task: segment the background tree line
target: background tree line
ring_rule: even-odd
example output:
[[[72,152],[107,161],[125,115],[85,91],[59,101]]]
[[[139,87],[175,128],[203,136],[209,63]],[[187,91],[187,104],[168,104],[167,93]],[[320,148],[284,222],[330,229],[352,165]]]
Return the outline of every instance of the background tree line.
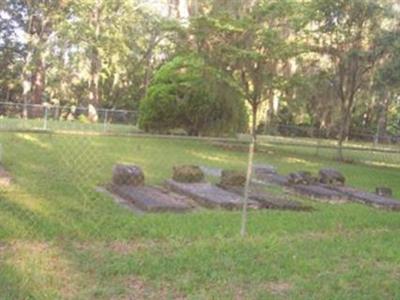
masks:
[[[384,0],[171,0],[6,0],[0,3],[0,94],[2,101],[40,104],[44,102],[66,105],[71,104],[86,105],[90,103],[97,107],[136,109],[142,104],[144,115],[140,123],[147,129],[185,128],[191,134],[210,134],[215,126],[217,134],[246,129],[242,124],[247,116],[241,112],[244,102],[248,108],[251,132],[279,130],[282,125],[311,126],[329,137],[337,137],[340,144],[358,130],[377,133],[377,139],[382,140],[389,133],[395,134],[399,130],[400,111],[399,106],[400,64],[399,5],[394,1]]]

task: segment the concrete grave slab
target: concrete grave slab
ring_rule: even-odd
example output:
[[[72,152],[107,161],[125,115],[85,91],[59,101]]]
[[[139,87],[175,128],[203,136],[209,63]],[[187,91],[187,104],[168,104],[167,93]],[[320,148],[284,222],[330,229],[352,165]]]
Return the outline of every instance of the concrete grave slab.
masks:
[[[220,177],[222,173],[222,169],[218,168],[211,167],[205,166],[200,166],[200,168],[206,176],[216,177]]]
[[[157,187],[141,186],[119,185],[107,185],[107,190],[121,198],[133,204],[137,208],[146,212],[165,212],[169,211],[174,212],[185,212],[191,210],[193,207],[186,198],[162,188]]]
[[[290,186],[290,189],[294,191],[296,194],[309,197],[314,200],[318,200],[323,202],[334,203],[345,203],[350,201],[347,195],[343,193],[326,187],[318,184],[312,185],[297,184]]]
[[[259,173],[255,173],[253,177],[253,181],[268,184],[273,184],[281,186],[288,186],[289,184],[289,178],[286,176],[281,175],[272,173],[263,173],[257,172]]]
[[[173,180],[166,180],[166,186],[173,191],[183,195],[191,198],[195,201],[200,205],[205,207],[212,208],[238,209],[242,207],[243,203],[243,197],[234,193],[229,192],[223,189],[213,185],[209,183],[183,183],[177,182]],[[258,208],[259,204],[254,201],[249,201],[249,207],[254,208]]]
[[[277,170],[275,166],[264,164],[256,164],[253,166],[253,170],[255,175],[264,174],[277,174]]]
[[[357,202],[373,206],[378,208],[382,208],[392,210],[400,211],[400,201],[390,197],[386,197],[382,196],[372,193],[359,190],[355,188],[344,186],[329,186],[328,188],[346,195],[351,201]]]
[[[289,210],[302,211],[309,211],[314,208],[305,205],[298,201],[291,200],[286,198],[269,193],[265,190],[265,186],[255,184],[250,185],[249,198],[260,203],[260,208],[271,209]],[[242,196],[244,195],[244,188],[229,186],[231,187],[223,187],[228,191],[235,193]]]

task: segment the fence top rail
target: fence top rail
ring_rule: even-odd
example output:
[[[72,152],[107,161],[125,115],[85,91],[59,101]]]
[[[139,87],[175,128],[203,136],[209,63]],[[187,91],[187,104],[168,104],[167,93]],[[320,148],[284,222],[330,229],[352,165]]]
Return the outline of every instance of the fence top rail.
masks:
[[[0,107],[1,105],[8,106],[17,106],[21,107],[25,106],[30,107],[51,108],[69,109],[75,105],[64,105],[44,104],[33,104],[29,103],[27,104],[19,102],[1,102],[0,100]],[[113,109],[115,108],[96,108],[96,111],[103,111],[121,113],[137,113],[137,110]],[[75,110],[87,111],[89,109],[88,107],[80,106],[75,106]]]

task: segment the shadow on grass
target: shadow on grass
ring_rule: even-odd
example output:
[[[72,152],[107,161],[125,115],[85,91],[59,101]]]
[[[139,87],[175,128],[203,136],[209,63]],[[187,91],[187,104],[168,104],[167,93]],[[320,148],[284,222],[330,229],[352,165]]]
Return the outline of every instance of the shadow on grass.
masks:
[[[26,278],[27,277],[19,273],[15,268],[8,264],[0,260],[0,298],[3,299],[35,299],[34,292],[25,286]],[[0,259],[3,257],[0,255]]]

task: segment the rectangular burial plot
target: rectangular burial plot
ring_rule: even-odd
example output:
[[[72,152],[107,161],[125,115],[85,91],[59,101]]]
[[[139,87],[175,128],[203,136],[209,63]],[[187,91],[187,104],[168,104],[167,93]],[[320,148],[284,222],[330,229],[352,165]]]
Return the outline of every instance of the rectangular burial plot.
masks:
[[[291,185],[290,188],[292,190],[298,195],[310,197],[311,199],[316,200],[323,202],[334,203],[345,203],[349,201],[349,197],[345,194],[339,191],[329,189],[319,184],[313,185],[296,184],[298,185]]]
[[[118,185],[107,185],[107,190],[128,202],[132,203],[137,209],[147,212],[165,212],[169,211],[174,212],[185,212],[194,208],[186,198],[171,192],[165,189],[156,187],[140,186]]]
[[[313,209],[311,206],[307,206],[297,201],[292,200],[284,198],[285,197],[275,195],[266,191],[264,186],[261,186],[256,184],[252,184],[250,188],[249,194],[249,198],[260,203],[260,208],[271,209],[289,210],[302,211],[309,211]],[[244,189],[241,187],[235,187],[224,187],[224,189],[237,194],[242,195],[244,194]]]
[[[329,186],[330,189],[336,191],[346,195],[351,201],[357,202],[373,206],[378,208],[382,208],[392,210],[400,211],[400,201],[392,198],[377,195],[373,193],[361,191],[357,189],[351,187],[339,186]]]
[[[215,186],[209,183],[182,183],[172,180],[166,180],[166,186],[173,191],[181,194],[191,198],[198,203],[203,206],[210,208],[215,208],[219,207],[227,209],[237,209],[242,207],[243,203],[243,197],[237,194],[229,192],[221,188]],[[249,201],[249,207],[256,208],[260,205],[254,201]]]
[[[271,173],[259,173],[255,172],[254,180],[252,181],[268,184],[273,184],[281,186],[288,186],[289,184],[289,180],[287,176],[280,175]]]

